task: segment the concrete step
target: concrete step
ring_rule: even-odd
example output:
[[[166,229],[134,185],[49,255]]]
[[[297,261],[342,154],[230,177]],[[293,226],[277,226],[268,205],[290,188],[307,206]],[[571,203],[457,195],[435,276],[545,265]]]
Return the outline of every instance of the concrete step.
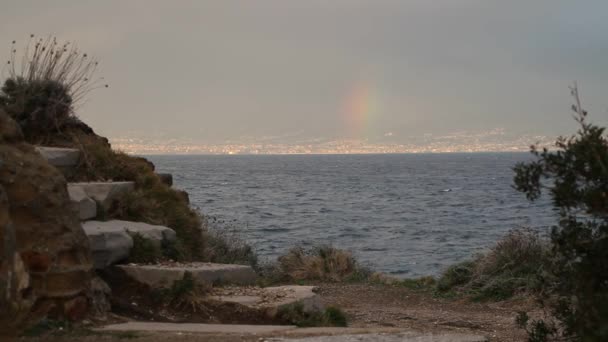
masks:
[[[219,301],[226,302],[237,303],[251,308],[262,309],[271,318],[275,316],[281,307],[297,304],[301,304],[304,312],[318,312],[324,310],[325,308],[320,299],[319,295],[315,293],[317,287],[309,286],[287,285],[289,286],[282,286],[261,288],[257,287],[231,287],[215,288],[211,298]]]
[[[294,329],[295,326],[258,325],[214,324],[182,323],[144,322],[126,322],[128,323],[115,324],[96,329],[102,331],[116,331],[169,332],[209,333],[242,334],[267,334]]]
[[[102,269],[111,265],[119,261],[127,259],[134,242],[130,234],[138,233],[160,246],[164,242],[174,241],[176,238],[176,232],[166,226],[153,225],[137,222],[114,220],[108,221],[86,221],[82,223],[83,229],[89,239],[94,265],[96,269]]]
[[[292,326],[260,325],[207,324],[191,323],[130,322],[110,325],[96,329],[100,331],[106,331],[161,332],[203,334],[212,334],[239,335],[240,337],[253,336],[265,341],[280,342],[284,341],[305,342],[404,342],[488,342],[487,338],[483,336],[454,333],[424,333],[396,328],[299,328]],[[267,338],[260,338],[267,335]]]
[[[47,146],[35,146],[36,150],[52,165],[59,168],[68,168],[75,167],[79,162],[81,153],[80,150],[71,148],[45,147]]]
[[[164,288],[169,287],[177,280],[181,280],[186,272],[190,272],[193,276],[195,280],[206,283],[238,284],[239,285],[250,285],[255,283],[257,276],[253,269],[249,266],[241,265],[195,262],[183,264],[179,263],[174,263],[167,265],[117,265],[118,268],[124,271],[127,276],[136,281],[147,285],[153,288]]]
[[[344,328],[341,332],[334,328],[333,334],[321,335],[314,334],[314,328],[306,328],[286,331],[286,335],[292,335],[292,336],[279,337],[264,339],[268,342],[364,342],[458,342],[486,342],[490,341],[486,337],[477,335],[470,335],[455,333],[433,333],[401,332],[392,333],[384,332],[371,332],[353,334],[352,329]],[[306,334],[315,336],[306,336]],[[307,337],[297,337],[299,336],[305,336]],[[294,332],[293,336],[291,332]]]
[[[83,196],[87,197],[96,202],[102,209],[107,210],[111,207],[112,203],[122,195],[130,191],[134,190],[135,186],[134,182],[122,181],[124,182],[90,182],[68,183],[68,192],[69,190],[73,202],[80,210],[83,199]],[[85,206],[83,205],[81,210],[85,211],[81,215],[81,219],[89,219],[93,209],[89,209],[90,203]]]

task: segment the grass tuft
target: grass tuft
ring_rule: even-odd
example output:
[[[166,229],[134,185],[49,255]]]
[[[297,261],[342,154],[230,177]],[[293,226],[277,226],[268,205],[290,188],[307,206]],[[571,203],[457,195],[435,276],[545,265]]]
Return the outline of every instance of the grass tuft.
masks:
[[[516,229],[511,231],[494,245],[487,253],[479,255],[473,260],[459,263],[448,268],[439,278],[436,286],[438,293],[447,293],[452,292],[470,294],[474,300],[484,301],[491,300],[504,300],[520,293],[531,293],[538,290],[538,275],[547,259],[548,248],[547,242],[536,233],[528,229]]]
[[[185,272],[182,279],[174,281],[171,287],[156,290],[156,298],[161,302],[179,310],[188,310],[193,312],[200,311],[204,306],[204,298],[211,292],[212,288],[211,284],[201,282],[196,280],[190,272]]]
[[[371,275],[369,271],[359,265],[350,252],[335,248],[331,246],[318,246],[310,249],[296,248],[291,249],[284,255],[278,258],[277,264],[272,272],[274,277],[289,281],[311,281],[313,280],[335,282],[344,281],[358,281],[367,279]]]
[[[133,263],[146,264],[154,263],[163,258],[161,247],[153,241],[144,237],[144,236],[139,233],[133,233],[129,232],[132,238],[133,242],[133,246],[130,252],[128,261]]]
[[[277,313],[277,318],[283,322],[301,327],[347,327],[347,320],[346,316],[342,310],[336,307],[328,307],[323,311],[317,311],[309,312],[305,311],[302,303],[296,303],[288,305],[280,307]]]

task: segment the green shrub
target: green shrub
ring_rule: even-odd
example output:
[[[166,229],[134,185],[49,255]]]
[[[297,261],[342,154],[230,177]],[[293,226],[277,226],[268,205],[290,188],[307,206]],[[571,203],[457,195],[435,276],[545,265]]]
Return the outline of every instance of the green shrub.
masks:
[[[146,238],[139,233],[130,233],[133,241],[133,246],[130,252],[129,257],[129,262],[143,264],[154,263],[161,259],[163,255],[160,247],[155,243],[149,239]]]
[[[205,232],[205,236],[207,244],[205,252],[205,259],[208,260],[219,263],[238,264],[249,265],[257,269],[258,263],[258,259],[257,255],[250,245],[240,238],[233,232],[231,233],[225,230],[209,229]]]
[[[170,288],[165,288],[156,290],[155,297],[159,302],[159,304],[165,304],[181,310],[190,310],[194,312],[201,309],[204,305],[204,299],[210,292],[212,288],[211,284],[203,283],[196,280],[190,272],[185,272],[182,278],[173,282]]]
[[[473,271],[475,263],[471,261],[467,261],[451,266],[442,274],[437,283],[437,289],[441,291],[446,291],[460,285],[463,285],[471,281],[473,275]]]
[[[539,150],[533,146],[531,151],[537,160],[527,163],[521,163],[516,166],[514,181],[517,189],[525,194],[529,200],[536,200],[544,189],[548,190],[555,208],[559,210],[559,223],[551,229],[549,261],[543,268],[540,278],[540,302],[553,319],[529,321],[526,315],[520,315],[519,323],[528,329],[530,341],[545,341],[551,339],[592,342],[608,340],[608,142],[604,134],[605,129],[587,122],[587,112],[582,109],[576,86],[571,90],[577,105],[572,106],[580,127],[577,134],[568,138],[560,137],[556,143],[557,151]]]
[[[519,293],[535,293],[538,289],[537,277],[547,259],[547,242],[536,233],[528,229],[515,229],[506,234],[487,252],[479,255],[473,260],[459,263],[448,268],[440,277],[437,282],[436,289],[440,292],[454,291],[470,295],[477,300],[502,300],[507,299]]]
[[[305,311],[302,303],[296,303],[280,307],[277,313],[277,318],[283,322],[301,327],[347,327],[347,320],[346,316],[341,309],[334,307],[328,307],[323,311]]]

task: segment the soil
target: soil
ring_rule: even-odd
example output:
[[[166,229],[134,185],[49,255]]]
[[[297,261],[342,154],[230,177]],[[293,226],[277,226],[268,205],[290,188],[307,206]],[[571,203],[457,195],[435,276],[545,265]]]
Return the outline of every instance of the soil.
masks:
[[[455,333],[487,336],[490,341],[510,342],[527,340],[525,332],[518,328],[514,322],[517,312],[524,310],[533,312],[538,309],[530,298],[518,298],[500,302],[475,303],[463,298],[454,299],[437,297],[432,291],[385,285],[369,284],[345,284],[320,284],[317,290],[324,304],[341,308],[347,315],[349,328],[363,328],[375,331],[401,329],[417,332],[438,334],[445,333]],[[178,311],[158,307],[145,290],[134,288],[132,284],[125,283],[120,295],[113,299],[129,303],[128,307],[137,309],[115,310],[121,315],[131,319],[172,322],[228,323],[249,324],[276,324],[277,322],[268,321],[255,310],[244,310],[241,306],[207,302],[203,311],[184,311],[176,315]],[[125,335],[120,333],[105,333],[86,335],[45,336],[41,339],[25,339],[32,341],[82,341],[95,342],[124,340]],[[176,342],[188,342],[200,340],[201,336],[194,334],[154,333],[135,333],[129,337],[131,341],[165,341],[169,338]],[[261,341],[260,336],[250,335],[217,335],[205,335],[205,341]]]
[[[185,298],[177,301],[169,302],[166,298],[162,298],[163,294],[152,290],[146,285],[133,281],[117,268],[109,272],[103,273],[102,277],[112,288],[111,304],[113,313],[131,320],[183,323],[264,324],[278,324],[282,323],[267,318],[263,311],[232,303],[222,302],[216,300],[192,298]]]
[[[382,285],[354,284],[327,284],[320,286],[319,293],[325,304],[341,308],[347,315],[349,319],[349,327],[391,327],[404,328],[416,331],[433,333],[446,332],[455,332],[486,336],[492,341],[526,341],[526,333],[515,325],[515,317],[519,311],[528,311],[533,312],[538,310],[533,300],[529,298],[520,298],[497,302],[476,303],[464,298],[456,299],[440,298],[428,291]]]

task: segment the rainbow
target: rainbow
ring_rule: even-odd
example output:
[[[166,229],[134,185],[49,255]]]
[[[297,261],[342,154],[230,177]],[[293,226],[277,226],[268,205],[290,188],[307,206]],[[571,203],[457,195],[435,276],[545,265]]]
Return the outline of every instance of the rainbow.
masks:
[[[375,117],[378,113],[378,102],[376,97],[369,82],[359,82],[353,85],[347,95],[343,105],[342,114],[342,119],[348,135],[352,138],[366,138],[370,136]]]

